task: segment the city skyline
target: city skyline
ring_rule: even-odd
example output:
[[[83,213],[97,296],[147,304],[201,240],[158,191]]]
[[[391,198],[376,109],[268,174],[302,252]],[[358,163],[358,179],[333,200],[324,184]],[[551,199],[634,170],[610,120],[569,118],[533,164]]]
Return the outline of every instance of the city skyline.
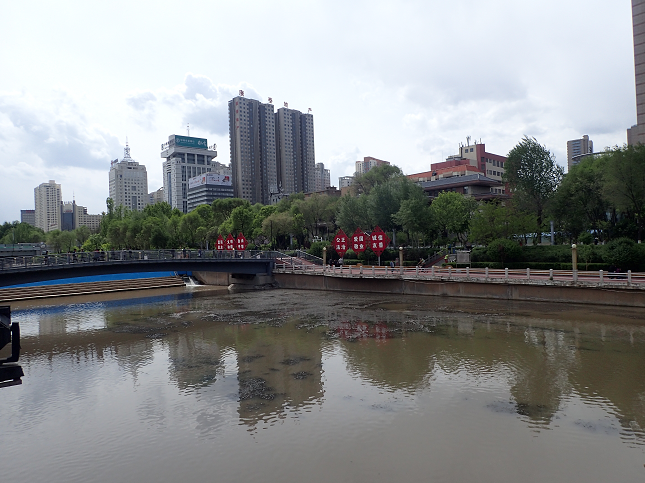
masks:
[[[435,2],[409,2],[398,8],[386,2],[270,6],[253,2],[244,15],[251,28],[232,50],[226,40],[235,37],[235,28],[223,22],[212,28],[210,18],[232,18],[241,12],[235,5],[192,4],[196,34],[189,40],[158,35],[170,3],[150,9],[137,4],[81,5],[68,11],[43,2],[34,10],[18,4],[7,4],[1,24],[9,40],[0,55],[6,74],[0,94],[0,147],[11,162],[2,164],[0,176],[9,183],[0,195],[0,216],[9,222],[20,217],[20,209],[31,209],[34,185],[55,178],[95,213],[104,212],[110,161],[123,153],[126,136],[136,148],[136,160],[147,167],[149,192],[163,185],[159,143],[171,133],[192,135],[218,145],[218,161],[229,162],[227,102],[242,88],[248,97],[266,102],[271,96],[276,107],[288,102],[290,108],[316,116],[316,162],[324,163],[334,181],[354,173],[354,162],[368,156],[389,160],[408,174],[427,171],[431,163],[442,162],[467,135],[485,143],[490,151],[504,155],[527,133],[554,152],[560,165],[567,165],[566,142],[588,134],[594,141],[596,151],[626,142],[626,129],[636,123],[631,1],[627,0],[601,5],[574,0],[565,5],[554,0],[531,5],[501,0],[451,5]],[[301,43],[295,46],[279,29],[268,43],[258,42],[267,20],[275,17],[292,24],[302,24],[314,14],[317,20]],[[583,52],[591,62],[590,69],[572,69],[569,60]],[[279,47],[284,42],[298,62],[282,61]],[[130,30],[127,37],[117,35],[111,26],[121,24]],[[20,26],[39,24],[28,36]]]

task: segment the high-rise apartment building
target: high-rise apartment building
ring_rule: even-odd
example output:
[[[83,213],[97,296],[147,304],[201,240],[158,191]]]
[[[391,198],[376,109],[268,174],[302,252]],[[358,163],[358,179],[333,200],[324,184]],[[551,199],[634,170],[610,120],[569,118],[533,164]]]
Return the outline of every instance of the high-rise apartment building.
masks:
[[[304,114],[299,111],[284,107],[279,109],[276,114],[276,142],[278,177],[278,183],[282,190],[286,194],[301,192],[309,192],[315,189],[315,155],[313,115],[309,113]]]
[[[355,175],[359,176],[366,173],[370,170],[378,166],[385,165],[389,165],[390,163],[386,161],[381,160],[371,157],[364,157],[363,161],[356,161],[355,166]]]
[[[323,191],[327,188],[331,186],[330,177],[330,170],[324,168],[324,163],[315,163],[315,191]]]
[[[567,142],[567,148],[568,168],[569,172],[573,166],[579,163],[582,156],[593,153],[593,141],[590,140],[588,135],[582,135],[584,136],[580,139],[571,140]]]
[[[262,103],[258,100],[248,99],[240,95],[229,101],[230,166],[234,193],[235,197],[247,200],[253,204],[257,203],[270,204],[271,195],[279,192],[276,165],[276,132],[274,106],[270,103]]]
[[[169,135],[169,141],[161,146],[161,157],[166,159],[163,163],[163,189],[164,199],[172,208],[176,208],[184,213],[188,213],[188,180],[193,177],[210,172],[212,168],[212,161],[217,155],[216,146],[208,146],[207,139],[176,135]]]
[[[113,202],[115,207],[119,206],[123,206],[133,211],[142,211],[148,203],[148,193],[147,172],[145,166],[140,164],[130,157],[130,149],[127,141],[124,150],[124,158],[120,161],[116,160],[112,161],[109,176],[109,195]]]
[[[43,183],[34,189],[35,209],[35,226],[46,232],[61,229],[61,210],[60,208],[62,199],[61,184],[56,184],[54,180],[51,180],[47,183]]]
[[[231,160],[230,167],[235,196],[256,203],[269,204],[285,195],[297,192],[308,192],[315,190],[315,151],[313,115],[285,107],[275,111],[271,99],[266,104],[256,100],[244,98],[242,91],[239,96],[229,101],[229,127]]]
[[[645,0],[632,0],[632,14],[635,76],[636,96],[637,124],[627,130],[628,145],[632,145],[640,143],[645,143]]]

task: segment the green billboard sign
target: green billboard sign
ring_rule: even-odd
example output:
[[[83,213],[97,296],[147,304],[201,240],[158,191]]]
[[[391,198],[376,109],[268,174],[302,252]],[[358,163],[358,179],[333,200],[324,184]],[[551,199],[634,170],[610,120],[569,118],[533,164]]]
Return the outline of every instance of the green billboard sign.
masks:
[[[182,136],[175,135],[174,140],[175,146],[179,146],[195,148],[202,149],[207,149],[207,139]]]

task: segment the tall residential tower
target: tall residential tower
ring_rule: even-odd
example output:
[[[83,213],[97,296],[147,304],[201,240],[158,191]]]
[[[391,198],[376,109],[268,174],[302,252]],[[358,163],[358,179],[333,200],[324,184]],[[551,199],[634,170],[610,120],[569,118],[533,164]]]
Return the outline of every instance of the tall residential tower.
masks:
[[[645,0],[632,0],[632,12],[633,34],[635,73],[637,120],[637,124],[627,130],[628,144],[632,145],[640,143],[645,143]]]
[[[34,189],[35,207],[35,226],[42,229],[45,232],[61,229],[61,205],[62,199],[61,184],[56,184],[54,180],[51,180],[47,183],[43,183]]]
[[[270,102],[266,104],[256,100],[246,98],[241,95],[229,100],[230,166],[235,197],[247,200],[253,204],[257,203],[270,204],[271,195],[278,192],[278,185],[276,167],[276,132],[274,107]]]

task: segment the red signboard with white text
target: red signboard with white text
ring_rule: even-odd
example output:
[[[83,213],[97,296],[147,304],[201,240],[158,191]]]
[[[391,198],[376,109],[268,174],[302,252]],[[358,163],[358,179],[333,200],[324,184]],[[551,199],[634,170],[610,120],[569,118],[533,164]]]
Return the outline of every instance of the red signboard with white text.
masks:
[[[229,233],[225,241],[225,249],[231,251],[235,250],[235,238]]]
[[[352,236],[351,247],[354,252],[359,253],[363,252],[367,249],[368,236],[358,227]]]
[[[216,241],[216,249],[219,251],[221,251],[225,249],[225,242],[223,237],[222,236],[220,234]]]
[[[241,251],[246,250],[248,243],[246,239],[242,233],[239,233],[237,238],[236,241],[236,249]]]
[[[349,247],[347,235],[342,231],[344,230],[340,230],[337,234],[334,239],[334,248],[341,258],[344,256]]]
[[[376,226],[372,232],[370,236],[370,247],[373,252],[378,256],[379,256],[384,252],[390,241],[389,237],[384,233],[380,227]]]

